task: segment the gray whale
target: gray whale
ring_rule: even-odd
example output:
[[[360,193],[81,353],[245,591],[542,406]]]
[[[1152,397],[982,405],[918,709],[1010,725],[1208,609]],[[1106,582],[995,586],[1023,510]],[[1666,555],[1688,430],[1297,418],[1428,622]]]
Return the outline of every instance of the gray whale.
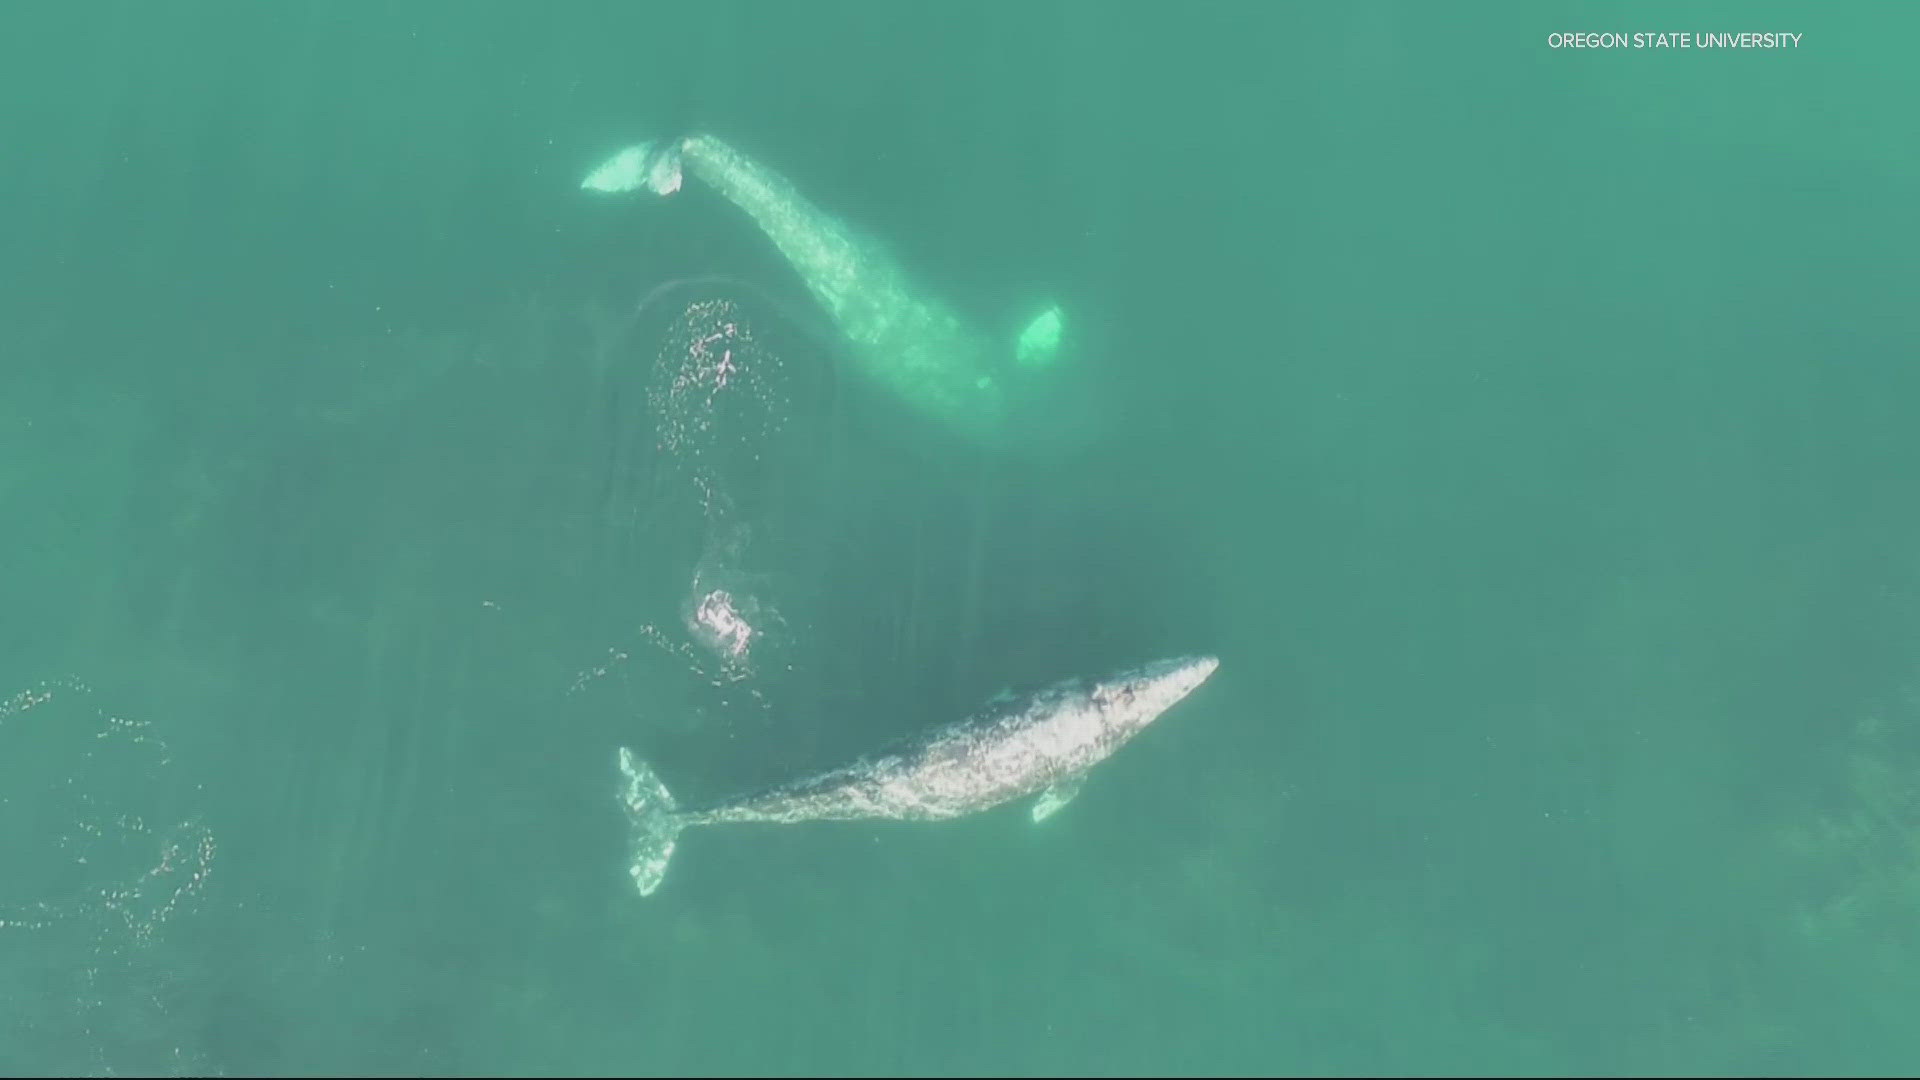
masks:
[[[1087,772],[1210,677],[1219,664],[1213,656],[1194,656],[1151,663],[1095,680],[1072,679],[1028,695],[999,701],[968,718],[920,734],[881,754],[722,802],[681,807],[652,769],[623,746],[618,761],[625,780],[620,796],[631,826],[630,874],[642,897],[658,889],[681,832],[689,826],[749,822],[788,824],[815,821],[876,819],[910,821],[942,820],[979,812],[1028,795],[1039,795],[1031,814],[1037,822],[1072,799]]]
[[[644,189],[663,196],[679,192],[688,171],[747,213],[795,269],[848,346],[855,367],[918,412],[986,444],[1017,443],[1037,434],[1032,428],[1057,423],[1058,409],[1035,406],[1041,395],[1057,393],[1057,359],[1065,322],[1058,306],[1048,306],[1019,333],[1002,340],[978,329],[916,284],[895,257],[807,199],[786,178],[717,137],[703,134],[627,147],[588,175],[582,188],[615,194]]]

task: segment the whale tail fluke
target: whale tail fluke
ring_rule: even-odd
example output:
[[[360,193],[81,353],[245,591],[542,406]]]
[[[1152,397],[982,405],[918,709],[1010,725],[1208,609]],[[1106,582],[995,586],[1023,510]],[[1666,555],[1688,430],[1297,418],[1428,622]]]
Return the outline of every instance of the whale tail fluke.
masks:
[[[635,757],[628,748],[619,749],[619,764],[626,781],[621,797],[631,828],[629,872],[641,896],[650,895],[660,884],[680,833],[686,823],[669,791],[649,765]]]
[[[676,139],[645,142],[623,149],[588,174],[581,184],[582,189],[611,193],[624,193],[644,188],[662,196],[673,194],[681,188],[683,178],[681,141]]]

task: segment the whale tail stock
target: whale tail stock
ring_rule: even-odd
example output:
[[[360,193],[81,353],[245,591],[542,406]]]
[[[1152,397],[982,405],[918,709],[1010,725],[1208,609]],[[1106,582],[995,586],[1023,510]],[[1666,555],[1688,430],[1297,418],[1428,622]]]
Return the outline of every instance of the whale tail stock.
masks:
[[[687,823],[670,792],[649,765],[635,757],[628,748],[619,749],[619,765],[626,782],[620,796],[631,827],[629,872],[641,896],[650,895],[660,884],[680,833]]]
[[[581,184],[582,189],[618,194],[644,188],[662,196],[673,194],[681,188],[683,180],[682,153],[682,139],[646,141],[623,149],[590,173]]]

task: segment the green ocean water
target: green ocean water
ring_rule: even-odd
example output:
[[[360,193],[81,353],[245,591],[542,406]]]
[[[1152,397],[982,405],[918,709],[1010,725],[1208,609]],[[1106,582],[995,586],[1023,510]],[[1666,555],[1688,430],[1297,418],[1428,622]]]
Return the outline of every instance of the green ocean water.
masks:
[[[1920,16],[1894,5],[567,3],[13,4],[0,20],[0,1074],[1910,1074],[1920,1048],[1920,502],[1915,489]],[[895,255],[927,289],[1008,338],[1044,302],[1067,310],[1082,393],[1043,453],[984,453],[855,385],[799,280],[737,209],[694,187],[671,201],[591,199],[579,179],[619,145],[693,129],[724,134]],[[633,745],[690,799],[828,766],[1022,687],[1196,651],[1220,656],[1220,673],[1095,772],[1077,801],[1037,828],[1019,806],[953,822],[695,829],[653,897],[628,883],[615,747]],[[741,581],[782,604],[763,664],[735,679],[689,641],[679,609],[715,538],[649,407],[693,304],[718,298],[750,325],[771,396],[699,417],[755,541]],[[1801,33],[1794,49],[1554,49],[1552,32]]]

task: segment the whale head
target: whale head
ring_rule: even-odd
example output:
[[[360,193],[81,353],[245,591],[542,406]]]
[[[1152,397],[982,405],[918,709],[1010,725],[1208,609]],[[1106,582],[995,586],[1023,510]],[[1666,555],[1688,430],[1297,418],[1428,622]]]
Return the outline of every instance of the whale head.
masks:
[[[1130,733],[1142,728],[1188,695],[1211,676],[1218,666],[1218,657],[1203,655],[1158,661],[1125,671],[1101,681],[1092,688],[1090,697],[1103,716],[1107,725]]]

